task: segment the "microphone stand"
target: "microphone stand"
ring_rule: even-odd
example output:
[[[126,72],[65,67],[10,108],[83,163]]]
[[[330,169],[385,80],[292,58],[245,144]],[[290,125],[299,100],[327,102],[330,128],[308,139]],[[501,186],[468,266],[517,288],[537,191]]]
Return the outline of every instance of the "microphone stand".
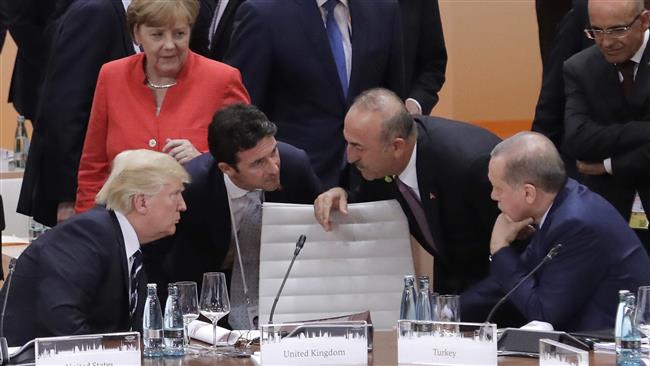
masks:
[[[287,271],[284,277],[278,292],[274,300],[270,313],[269,320],[269,324],[273,324],[273,317],[277,303],[282,292],[284,286],[289,275],[295,260],[298,255],[303,247],[306,239],[306,235],[302,234],[297,241],[295,251],[294,249],[294,254]]]

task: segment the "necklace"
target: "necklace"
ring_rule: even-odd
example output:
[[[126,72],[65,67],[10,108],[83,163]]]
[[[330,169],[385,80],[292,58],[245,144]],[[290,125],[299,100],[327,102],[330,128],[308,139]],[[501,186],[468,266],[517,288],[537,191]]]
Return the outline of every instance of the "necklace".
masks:
[[[152,83],[148,77],[146,80],[147,86],[153,89],[167,89],[177,84],[177,82],[175,81],[171,83],[165,84],[154,84],[153,81]]]

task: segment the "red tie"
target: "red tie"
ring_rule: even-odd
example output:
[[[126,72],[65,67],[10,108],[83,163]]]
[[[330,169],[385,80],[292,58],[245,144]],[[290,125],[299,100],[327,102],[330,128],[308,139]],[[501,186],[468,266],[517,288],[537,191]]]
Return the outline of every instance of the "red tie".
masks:
[[[623,77],[622,83],[624,94],[627,98],[631,95],[633,87],[634,79],[634,70],[637,63],[631,60],[627,61],[617,65],[619,71]]]

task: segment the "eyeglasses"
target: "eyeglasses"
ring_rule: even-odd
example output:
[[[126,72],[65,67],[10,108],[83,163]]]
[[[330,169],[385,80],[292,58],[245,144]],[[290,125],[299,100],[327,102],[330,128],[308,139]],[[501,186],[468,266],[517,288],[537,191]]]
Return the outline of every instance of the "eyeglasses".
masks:
[[[585,35],[590,39],[601,39],[607,36],[614,38],[621,38],[625,36],[629,31],[633,25],[639,18],[644,12],[640,12],[628,25],[608,28],[603,30],[604,29],[590,28],[584,29]]]

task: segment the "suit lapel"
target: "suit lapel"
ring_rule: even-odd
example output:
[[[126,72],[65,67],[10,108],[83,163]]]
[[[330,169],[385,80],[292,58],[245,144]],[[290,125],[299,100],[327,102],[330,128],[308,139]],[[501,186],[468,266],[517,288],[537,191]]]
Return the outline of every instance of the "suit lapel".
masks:
[[[131,55],[135,54],[135,51],[133,41],[131,37],[131,33],[126,21],[126,14],[123,5],[121,1],[111,1],[112,4],[117,14],[119,21],[120,25],[119,25],[122,30],[122,37],[123,45],[125,49],[127,55]]]
[[[600,75],[600,77],[595,85],[599,85],[600,87],[595,88],[601,96],[600,99],[611,105],[609,109],[626,111],[629,108],[625,108],[626,102],[622,84],[620,81],[618,71],[615,65],[613,65],[607,62],[602,55],[593,61],[597,63],[594,67],[594,75]]]
[[[352,24],[352,30],[351,39],[352,51],[350,77],[348,92],[348,96],[354,96],[364,91],[359,89],[362,71],[366,65],[361,64],[365,58],[358,56],[363,53],[367,44],[369,35],[367,32],[369,27],[366,25],[367,19],[362,15],[371,13],[362,9],[365,6],[375,6],[371,3],[367,4],[369,2],[349,0],[348,4],[350,8],[350,13]]]
[[[230,19],[235,16],[236,11],[242,0],[230,0],[226,6],[222,15],[222,16],[217,25],[217,28],[212,38],[212,43],[210,46],[210,50],[218,43],[220,39],[225,36],[230,37],[231,35],[224,34],[227,28],[230,28],[226,26],[230,23]],[[214,17],[214,10],[213,15]]]
[[[647,45],[641,60],[638,66],[633,86],[632,93],[629,100],[629,104],[632,110],[632,118],[642,115],[643,111],[647,109],[647,100],[650,94],[650,85],[648,84],[650,81],[650,45]]]
[[[331,87],[336,91],[340,100],[344,105],[346,102],[343,93],[336,66],[330,47],[320,10],[315,0],[294,0],[297,11],[299,22],[306,36],[312,44],[313,49],[316,56],[323,68],[323,72],[327,80],[331,83]]]

